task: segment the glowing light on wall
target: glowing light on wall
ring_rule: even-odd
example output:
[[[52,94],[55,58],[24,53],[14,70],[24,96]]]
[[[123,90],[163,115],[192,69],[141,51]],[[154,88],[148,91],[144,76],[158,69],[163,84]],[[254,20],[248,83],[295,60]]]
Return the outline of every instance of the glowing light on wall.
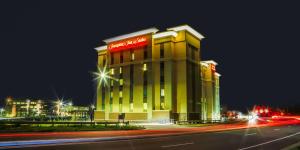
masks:
[[[141,36],[133,38],[120,41],[111,43],[108,45],[108,49],[112,52],[118,51],[126,49],[134,48],[144,46],[148,44],[148,41],[146,37],[144,36]]]
[[[216,68],[214,64],[211,64],[211,69],[214,73],[216,70]]]

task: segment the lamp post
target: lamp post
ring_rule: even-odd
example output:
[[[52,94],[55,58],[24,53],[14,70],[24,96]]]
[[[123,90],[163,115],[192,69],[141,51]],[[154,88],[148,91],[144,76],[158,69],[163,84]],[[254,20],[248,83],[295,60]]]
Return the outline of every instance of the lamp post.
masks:
[[[95,107],[92,103],[92,105],[90,105],[90,121],[93,122],[94,120],[94,113]]]

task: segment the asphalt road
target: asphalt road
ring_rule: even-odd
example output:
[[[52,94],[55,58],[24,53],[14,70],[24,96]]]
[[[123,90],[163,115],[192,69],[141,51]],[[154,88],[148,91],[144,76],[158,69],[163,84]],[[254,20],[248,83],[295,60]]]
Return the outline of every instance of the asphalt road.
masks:
[[[266,127],[245,129],[225,131],[220,132],[198,133],[179,135],[150,138],[131,139],[127,140],[90,142],[72,143],[65,143],[61,145],[50,145],[44,146],[34,147],[17,148],[24,150],[61,150],[59,149],[68,150],[136,150],[203,150],[245,150],[249,149],[254,150],[254,149],[265,150],[275,150],[284,148],[295,143],[300,142],[300,124],[296,125],[290,125],[270,127]]]

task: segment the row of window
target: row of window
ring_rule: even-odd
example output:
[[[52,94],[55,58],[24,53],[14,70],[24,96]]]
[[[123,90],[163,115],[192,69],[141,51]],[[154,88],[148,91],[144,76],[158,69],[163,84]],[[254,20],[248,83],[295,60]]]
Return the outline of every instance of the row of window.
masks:
[[[130,52],[130,61],[134,61],[135,59],[135,54],[133,49],[131,49]],[[115,55],[114,57],[115,53],[111,53],[110,59],[111,57],[110,65],[111,63],[111,65],[115,63],[114,61]],[[123,63],[124,62],[124,58],[123,51],[121,51],[120,54],[120,63]],[[144,59],[147,59],[148,57],[147,47],[146,47],[142,50],[144,50]],[[103,62],[104,65],[106,61],[105,59],[105,62]]]
[[[160,44],[160,58],[163,58],[164,56],[164,44]],[[133,49],[130,49],[130,61],[134,61],[135,59],[135,54]],[[143,53],[144,59],[148,59],[148,53],[147,49],[149,48],[145,47],[143,49]],[[115,60],[115,53],[111,53],[110,59],[111,57],[110,63],[111,65],[115,63],[114,58]],[[123,63],[124,62],[124,58],[123,51],[121,51],[120,54],[120,63]],[[104,66],[106,64],[106,60],[104,57],[103,62]]]
[[[193,59],[191,60],[196,60],[196,54],[198,54],[199,55],[198,57],[200,58],[200,53],[199,53],[197,48],[190,44],[187,44],[187,54],[186,52],[187,57]],[[164,44],[162,44],[164,43],[160,44],[160,58],[164,58],[165,54]],[[134,61],[135,59],[135,54],[133,49],[130,49],[130,61]],[[149,48],[145,47],[144,46],[143,51],[144,59],[147,59],[148,57],[148,53],[147,49]],[[115,53],[111,53],[111,57],[110,55],[111,60],[110,63],[111,65],[115,63],[114,58],[115,60]],[[121,51],[120,54],[120,63],[122,63],[124,62],[124,58],[123,51]],[[106,59],[107,58],[103,57],[103,65],[107,64],[106,63]]]
[[[165,108],[165,98],[164,77],[164,65],[163,61],[160,65],[160,109],[164,110]],[[145,64],[147,63],[143,64],[143,80],[144,78],[143,85],[143,108],[144,112],[146,112],[148,107],[147,104],[147,89],[148,81],[147,64]],[[123,96],[123,86],[124,82],[123,75],[123,70],[121,66],[119,69],[119,80],[118,78],[119,84],[119,111],[122,112]],[[129,109],[131,113],[133,110],[133,91],[134,79],[133,77],[134,67],[131,63],[130,68],[130,86],[129,101],[130,105]],[[114,110],[113,109],[113,96],[114,82],[115,82],[112,78],[110,81],[110,98],[109,102],[110,106],[110,111]],[[103,85],[102,90],[102,108],[104,111],[105,107],[105,89]],[[111,74],[114,75],[114,70],[112,67],[111,72]]]

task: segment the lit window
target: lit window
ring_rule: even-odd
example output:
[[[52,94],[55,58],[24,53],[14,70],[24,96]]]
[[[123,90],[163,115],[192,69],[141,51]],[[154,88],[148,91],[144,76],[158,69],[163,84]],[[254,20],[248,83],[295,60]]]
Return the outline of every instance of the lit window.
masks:
[[[123,84],[123,79],[119,79],[119,82],[122,87]]]
[[[112,87],[114,84],[113,80],[110,80],[112,81],[110,82]]]
[[[165,96],[164,89],[161,89],[161,97],[164,97]]]
[[[123,111],[121,102],[119,105],[119,112],[122,112]]]
[[[112,99],[113,95],[113,92],[110,92],[110,96]]]
[[[119,72],[121,75],[122,73],[122,67],[120,67]]]
[[[130,111],[133,111],[133,103],[130,103]]]
[[[111,75],[114,75],[114,68],[111,68],[111,72],[110,70]]]
[[[134,52],[132,52],[131,55],[131,60],[134,60],[135,58]]]
[[[122,98],[123,96],[123,92],[121,90],[119,93],[119,97]]]
[[[161,108],[164,109],[165,109],[165,103],[163,102],[161,102]]]
[[[146,71],[147,69],[147,64],[145,64],[147,63],[143,64],[143,71]]]
[[[147,103],[143,103],[143,107],[144,111],[146,111],[148,106],[147,107]]]

